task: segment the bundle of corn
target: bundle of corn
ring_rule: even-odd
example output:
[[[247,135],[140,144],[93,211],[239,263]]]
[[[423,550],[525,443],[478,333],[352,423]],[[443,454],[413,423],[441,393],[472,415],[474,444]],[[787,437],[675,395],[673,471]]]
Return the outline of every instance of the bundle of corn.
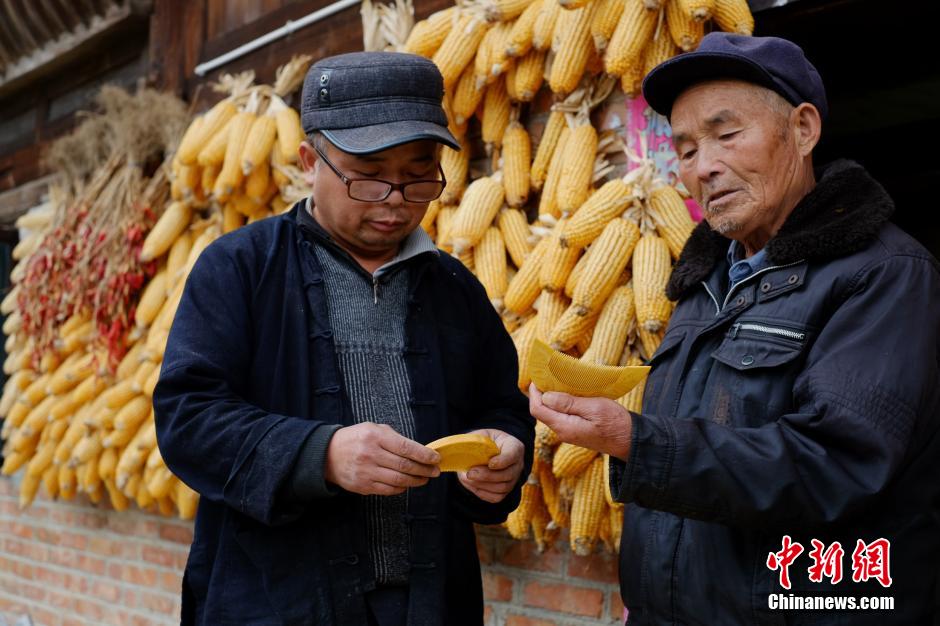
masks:
[[[124,510],[132,500],[141,508],[188,519],[194,515],[199,496],[167,469],[157,448],[151,401],[170,328],[189,273],[202,251],[217,237],[244,224],[287,209],[292,201],[307,195],[306,183],[294,163],[303,136],[297,114],[282,99],[301,84],[310,58],[298,58],[279,70],[275,86],[252,86],[253,76],[224,77],[219,88],[229,95],[186,129],[176,123],[181,139],[174,155],[160,167],[134,204],[163,209],[158,221],[137,221],[138,235],[130,252],[106,249],[123,263],[137,263],[149,269],[150,280],[129,294],[130,310],[118,339],[121,358],[109,360],[107,347],[96,341],[95,309],[65,289],[63,293],[77,301],[67,316],[52,324],[53,336],[46,349],[30,336],[21,341],[20,322],[7,324],[8,347],[19,348],[7,362],[10,378],[0,402],[0,416],[4,416],[4,475],[27,467],[21,486],[21,506],[29,506],[41,483],[50,497],[69,499],[81,490],[95,503],[106,497],[115,509]],[[101,171],[89,181],[66,186],[78,198],[98,198],[108,179]],[[20,283],[2,305],[13,313],[37,308]],[[55,213],[40,212],[20,219],[23,228],[55,228]],[[82,262],[97,263],[101,248],[94,248]],[[166,118],[151,119],[151,128],[166,127]],[[100,170],[110,172],[115,166],[109,160]],[[28,262],[44,251],[40,248]]]
[[[456,255],[480,280],[516,343],[520,364],[519,387],[528,390],[528,351],[535,337],[588,362],[607,365],[638,364],[655,352],[672,308],[663,291],[671,267],[693,226],[681,192],[658,178],[651,160],[635,157],[627,175],[611,177],[610,153],[623,149],[623,143],[594,127],[591,114],[618,87],[629,96],[636,96],[642,78],[657,64],[682,51],[694,49],[706,31],[713,28],[750,35],[754,22],[745,0],[475,0],[444,9],[415,24],[402,49],[433,59],[443,74],[449,126],[464,148],[460,153],[444,148],[442,164],[448,183],[440,200],[431,204],[422,224],[441,248]],[[522,504],[506,523],[514,537],[533,536],[543,548],[559,529],[571,526],[570,539],[575,552],[588,553],[599,539],[610,548],[618,545],[622,511],[602,486],[602,459],[595,454],[562,444],[540,423],[537,462],[523,490]],[[541,90],[550,90],[554,102],[541,132],[529,136],[526,109]],[[477,123],[485,154],[482,167],[471,169],[471,150],[475,145]],[[619,400],[626,408],[640,410],[642,386]]]
[[[557,348],[596,365],[638,365],[649,359],[658,347],[673,307],[664,292],[672,266],[694,226],[681,193],[656,176],[652,160],[632,157],[641,163],[622,178],[611,179],[592,192],[570,217],[558,221],[540,256],[530,255],[541,270],[567,277],[544,286],[532,305],[536,312],[513,334],[520,357],[520,388],[528,386],[527,354],[535,336]],[[576,554],[590,554],[598,540],[611,549],[617,549],[623,509],[608,493],[604,458],[593,451],[562,442],[543,424],[537,425],[537,462],[526,486],[530,494],[541,494],[550,518],[548,528],[570,527],[569,540]],[[543,523],[539,506],[526,504],[513,513],[506,525],[514,537],[526,537]],[[629,411],[641,411],[643,389],[641,385],[617,401]],[[526,262],[516,276],[527,272]]]

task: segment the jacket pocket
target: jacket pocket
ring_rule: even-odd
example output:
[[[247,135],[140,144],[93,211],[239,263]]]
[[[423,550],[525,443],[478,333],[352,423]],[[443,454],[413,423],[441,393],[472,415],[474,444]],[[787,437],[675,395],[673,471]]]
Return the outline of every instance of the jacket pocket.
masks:
[[[807,344],[807,331],[792,323],[763,321],[741,321],[731,327],[722,342],[711,354],[716,363],[709,376],[708,394],[703,403],[714,421],[738,427],[757,427],[773,421],[793,408],[793,383],[802,367]]]
[[[807,332],[778,324],[739,322],[733,325],[726,338],[712,354],[715,359],[737,370],[743,371],[771,367],[778,367],[796,359],[802,353]]]

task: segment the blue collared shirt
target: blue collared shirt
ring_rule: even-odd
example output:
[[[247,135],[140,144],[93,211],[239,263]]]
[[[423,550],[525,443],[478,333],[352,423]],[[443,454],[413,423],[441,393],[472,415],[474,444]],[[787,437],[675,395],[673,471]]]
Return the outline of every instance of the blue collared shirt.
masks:
[[[745,258],[743,245],[736,241],[732,241],[728,251],[727,258],[729,265],[728,276],[729,274],[729,283],[728,290],[732,289],[738,282],[765,268],[770,266],[764,249],[762,249],[749,258]]]

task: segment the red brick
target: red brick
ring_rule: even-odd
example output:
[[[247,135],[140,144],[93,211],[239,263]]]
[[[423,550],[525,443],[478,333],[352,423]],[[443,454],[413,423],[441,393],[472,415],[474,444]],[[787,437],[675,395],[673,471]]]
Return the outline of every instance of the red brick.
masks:
[[[181,593],[182,577],[182,569],[178,572],[161,572],[159,575],[159,584],[160,588],[168,592],[177,594]]]
[[[184,526],[175,524],[161,523],[159,526],[159,536],[163,539],[187,545],[192,544],[193,534],[192,526]]]
[[[11,561],[8,568],[4,571],[9,571],[16,575],[20,579],[30,580],[34,579],[34,568],[30,563],[21,561]]]
[[[35,573],[35,577],[38,582],[45,583],[47,587],[58,588],[65,588],[66,575],[60,571],[45,567],[37,567]]]
[[[106,527],[108,522],[108,513],[101,511],[93,511],[89,512],[76,513],[71,516],[75,526],[92,529],[101,529]]]
[[[91,595],[100,600],[108,602],[113,604],[117,604],[121,596],[122,589],[113,583],[102,581],[94,581],[91,585]]]
[[[605,553],[595,553],[588,556],[581,556],[571,553],[568,560],[567,575],[575,577],[605,583],[618,583],[618,561],[616,556]]]
[[[484,608],[484,626],[493,626],[493,613],[492,609],[488,604]]]
[[[117,578],[126,582],[147,587],[152,587],[156,585],[158,577],[158,572],[153,569],[140,567],[133,565],[120,565],[120,574]]]
[[[617,620],[618,624],[622,624],[624,619],[624,607],[619,590],[611,593],[610,605],[611,609],[611,619]]]
[[[77,598],[74,603],[75,611],[80,615],[90,619],[94,623],[100,624],[105,623],[106,616],[109,612],[107,607],[96,602],[83,598]]]
[[[12,495],[16,492],[16,488],[13,484],[12,478],[7,477],[3,477],[0,481],[0,495]]]
[[[144,561],[166,567],[175,567],[177,557],[176,553],[165,549],[151,546],[143,546],[141,549],[141,556]]]
[[[138,608],[138,595],[136,591],[128,589],[126,589],[123,594],[123,598],[121,603],[125,608],[132,609]]]
[[[512,600],[513,586],[513,580],[505,576],[488,572],[483,572],[483,589],[484,599],[488,602],[508,602]]]
[[[21,582],[18,586],[18,593],[22,596],[32,601],[41,602],[45,601],[47,592],[44,587],[28,584]]]
[[[555,621],[533,618],[525,616],[511,614],[507,616],[506,626],[558,626]]]
[[[20,613],[25,612],[26,609],[24,605],[4,597],[0,595],[0,609],[6,612],[11,613]]]
[[[599,618],[603,612],[604,594],[601,590],[573,586],[564,584],[556,584],[534,581],[527,584],[524,590],[524,601],[526,605],[550,610],[558,612],[570,613],[583,616]]]
[[[60,615],[51,611],[41,608],[31,607],[29,610],[29,614],[32,622],[38,626],[58,626],[61,622],[62,619]]]
[[[18,505],[12,501],[3,500],[5,501],[0,501],[0,514],[7,515],[11,516],[20,514]]]
[[[93,553],[103,556],[119,556],[125,558],[133,558],[133,554],[136,550],[136,546],[132,546],[127,542],[116,541],[109,537],[98,535],[91,535],[87,541],[87,550]]]
[[[61,532],[60,545],[64,547],[79,550],[85,550],[88,543],[88,537],[84,535],[70,532]]]
[[[113,513],[108,516],[107,523],[107,529],[120,534],[144,537],[152,537],[156,535],[157,531],[157,523],[151,520],[145,519],[135,519],[134,517],[118,513]]]
[[[555,548],[551,548],[540,554],[537,550],[535,543],[531,541],[510,541],[503,552],[497,554],[496,562],[509,566],[531,571],[555,573],[561,573],[564,559],[563,554]]]
[[[140,604],[142,608],[167,616],[179,613],[179,604],[177,600],[169,598],[165,596],[147,592],[142,592],[140,599]]]
[[[40,542],[56,545],[61,545],[61,533],[48,528],[40,528],[35,528],[35,536]]]
[[[64,609],[70,612],[74,612],[73,608],[74,604],[74,598],[56,591],[50,591],[48,595],[48,604],[55,608]]]

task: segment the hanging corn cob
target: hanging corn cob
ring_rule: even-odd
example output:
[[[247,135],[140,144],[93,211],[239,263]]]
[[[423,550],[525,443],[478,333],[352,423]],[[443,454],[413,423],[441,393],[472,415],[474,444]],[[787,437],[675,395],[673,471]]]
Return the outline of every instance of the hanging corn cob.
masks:
[[[30,237],[17,253],[21,267],[13,294],[0,305],[9,315],[7,322],[10,376],[0,399],[5,475],[26,467],[20,489],[20,506],[28,506],[41,487],[52,497],[70,499],[83,492],[92,503],[107,499],[115,510],[124,510],[133,502],[141,508],[188,519],[194,516],[198,495],[170,473],[157,448],[151,403],[169,330],[188,275],[202,251],[222,233],[223,215],[229,230],[233,211],[240,218],[235,225],[271,214],[307,193],[298,171],[291,165],[302,137],[296,113],[280,100],[301,83],[310,58],[301,58],[280,69],[276,85],[251,87],[251,76],[222,78],[230,95],[183,131],[182,106],[142,91],[140,107],[161,117],[154,125],[182,137],[174,157],[168,157],[148,181],[138,178],[141,168],[123,168],[120,147],[101,151],[112,156],[93,171],[81,172],[82,182],[66,179],[53,209],[23,218],[20,225],[48,231],[38,247]],[[107,307],[99,300],[85,301],[69,291],[56,288],[58,277],[44,272],[41,297],[62,293],[62,308],[45,312],[37,306],[40,263],[53,256],[52,241],[61,241],[67,259],[77,254],[93,270],[88,278],[123,298]],[[89,224],[111,226],[98,237],[83,236],[94,246],[78,250],[69,235]],[[102,118],[92,118],[76,131],[83,144],[102,134]],[[139,275],[124,273],[116,283],[109,262],[137,263]],[[224,205],[213,192],[223,175],[241,177],[223,190]],[[126,107],[137,106],[128,96],[104,90],[103,94]],[[120,128],[121,116],[111,115],[106,122]],[[146,206],[143,217],[124,207]],[[75,204],[89,207],[84,213],[70,210]],[[145,163],[149,159],[138,155],[133,162]],[[110,240],[121,241],[122,247],[110,246]]]

